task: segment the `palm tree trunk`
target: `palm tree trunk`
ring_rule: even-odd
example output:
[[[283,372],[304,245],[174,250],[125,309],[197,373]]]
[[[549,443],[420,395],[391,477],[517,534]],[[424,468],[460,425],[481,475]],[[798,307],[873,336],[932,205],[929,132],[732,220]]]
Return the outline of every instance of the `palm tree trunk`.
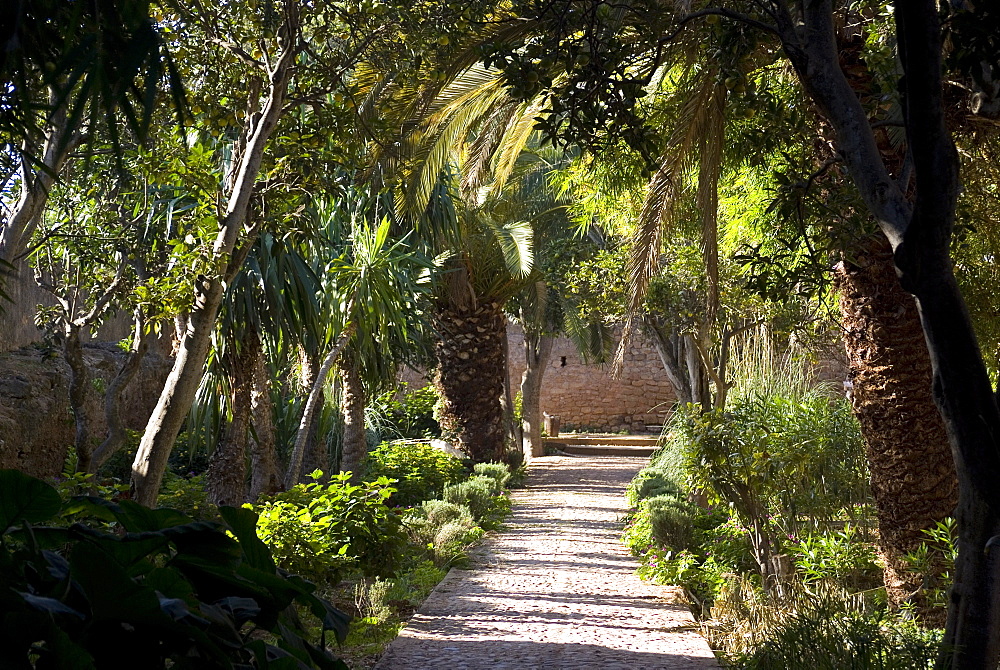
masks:
[[[889,243],[881,236],[870,238],[854,254],[853,262],[844,261],[837,266],[836,276],[852,385],[851,402],[865,438],[879,529],[879,548],[884,564],[886,590],[893,606],[912,600],[923,615],[933,617],[926,622],[940,627],[942,614],[929,611],[919,589],[926,578],[933,579],[935,575],[921,575],[908,569],[904,557],[927,539],[923,532],[954,512],[957,501],[957,479],[947,431],[931,392],[931,363],[915,302],[898,284]]]
[[[434,319],[438,334],[436,349],[438,366],[436,383],[442,402],[440,423],[447,438],[455,441],[456,446],[476,462],[501,461],[505,454],[504,416],[501,399],[506,361],[503,343],[505,320],[500,305],[494,301],[461,310],[440,305]]]
[[[540,457],[544,455],[544,448],[541,435],[542,423],[541,391],[544,374],[552,349],[554,338],[537,330],[526,330],[524,334],[525,366],[522,376],[521,386],[524,450],[526,455],[532,457]]]
[[[353,473],[352,480],[358,480],[368,452],[364,417],[366,401],[365,390],[356,363],[348,356],[344,356],[339,363],[343,385],[342,390],[343,433],[340,471]]]
[[[246,335],[242,344],[242,351],[229,357],[232,418],[211,457],[207,475],[207,492],[210,500],[217,505],[239,505],[246,501],[246,457],[251,416],[251,399],[255,382],[255,362],[261,355],[261,342],[256,332],[252,330]]]
[[[251,440],[251,483],[249,497],[251,502],[265,495],[272,495],[282,489],[282,482],[278,465],[272,402],[270,392],[270,375],[267,368],[262,347],[254,363],[254,376],[250,402],[254,434]]]

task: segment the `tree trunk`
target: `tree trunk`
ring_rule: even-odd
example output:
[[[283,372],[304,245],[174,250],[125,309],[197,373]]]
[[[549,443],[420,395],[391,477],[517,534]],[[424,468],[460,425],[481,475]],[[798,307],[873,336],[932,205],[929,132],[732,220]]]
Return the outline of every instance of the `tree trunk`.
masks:
[[[282,489],[282,484],[276,450],[272,402],[270,392],[270,376],[266,363],[262,346],[254,363],[254,376],[250,402],[252,416],[251,421],[254,429],[250,444],[251,448],[251,481],[249,499],[252,503],[262,496],[275,494]]]
[[[879,548],[884,564],[886,589],[891,603],[897,607],[911,598],[929,625],[942,626],[944,621],[933,618],[920,591],[925,576],[909,571],[903,557],[927,540],[924,530],[953,514],[957,500],[957,480],[947,433],[931,391],[931,364],[915,302],[898,284],[889,243],[879,234],[853,253],[853,262],[843,261],[836,268],[836,284],[839,291],[844,333],[852,385],[851,402],[865,439],[873,494],[879,526]]]
[[[438,366],[436,382],[442,403],[440,423],[447,439],[454,440],[457,447],[476,462],[501,461],[505,454],[504,416],[501,401],[506,363],[503,344],[505,320],[499,303],[488,302],[459,310],[440,305],[434,317],[438,336],[436,347]]]
[[[523,428],[516,419],[515,412],[514,397],[512,393],[512,386],[509,366],[506,366],[504,371],[503,390],[501,398],[501,404],[504,415],[505,427],[510,445],[523,445]],[[510,352],[508,331],[505,323],[504,334],[504,359],[510,361]],[[530,453],[523,457],[528,459]]]
[[[350,340],[355,330],[354,322],[350,322],[345,327],[335,344],[327,354],[314,381],[305,405],[300,422],[285,478],[285,488],[290,488],[298,484],[302,471],[302,464],[317,408],[321,406],[321,399],[325,380]],[[353,311],[353,297],[348,303],[347,314]]]
[[[18,202],[0,232],[0,259],[13,265],[25,251],[47,201],[50,190],[63,166],[69,153],[80,143],[81,137],[75,133],[70,137],[66,136],[69,129],[67,111],[65,101],[59,99],[59,93],[54,89],[50,89],[50,103],[55,109],[52,115],[41,158],[41,164],[37,170],[32,170],[26,163],[22,173],[24,177]]]
[[[525,364],[521,384],[524,451],[528,457],[540,457],[544,455],[544,448],[541,435],[542,423],[541,390],[544,375],[552,349],[554,338],[539,331],[526,329],[524,335]]]
[[[352,481],[360,478],[362,468],[367,456],[368,448],[365,427],[365,413],[366,399],[364,386],[357,366],[350,356],[342,357],[339,365],[342,382],[342,400],[343,432],[340,471],[352,473]]]
[[[251,400],[255,383],[255,363],[262,355],[261,341],[255,330],[249,330],[241,344],[242,350],[228,354],[225,367],[229,370],[231,393],[231,419],[211,456],[207,476],[206,490],[210,501],[218,505],[239,505],[246,501],[246,458],[252,409]]]
[[[685,359],[681,350],[681,337],[674,332],[669,337],[664,333],[664,329],[653,317],[646,315],[644,319],[644,330],[652,341],[663,366],[668,379],[673,387],[678,404],[682,406],[689,404],[693,401],[692,391],[689,378],[686,371]]]
[[[154,506],[172,448],[192,405],[211,345],[211,339],[224,292],[223,279],[230,279],[238,271],[243,254],[234,253],[241,236],[263,157],[266,142],[276,127],[280,118],[292,65],[299,49],[296,5],[286,2],[286,20],[279,33],[285,32],[281,52],[270,75],[270,85],[268,97],[254,127],[242,157],[212,251],[213,260],[226,268],[223,276],[200,276],[196,282],[194,306],[189,313],[173,366],[145,430],[132,469],[132,486],[135,500],[142,505]],[[243,250],[249,249],[253,239],[243,239]]]
[[[107,429],[106,437],[95,450],[92,456],[89,472],[96,472],[105,461],[126,443],[127,433],[121,415],[121,402],[124,392],[131,383],[140,369],[142,361],[148,349],[149,340],[144,331],[144,322],[141,311],[137,308],[132,348],[119,371],[106,390],[104,407]]]
[[[74,415],[75,431],[74,446],[77,457],[77,472],[87,472],[91,470],[90,418],[86,410],[86,402],[89,383],[89,373],[83,358],[82,346],[80,338],[80,326],[69,322],[65,330],[64,355],[71,372],[69,388],[70,407]]]

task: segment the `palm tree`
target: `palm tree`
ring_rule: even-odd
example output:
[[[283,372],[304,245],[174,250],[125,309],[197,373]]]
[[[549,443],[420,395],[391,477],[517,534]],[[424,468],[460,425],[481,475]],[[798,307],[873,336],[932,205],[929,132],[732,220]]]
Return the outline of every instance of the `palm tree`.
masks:
[[[249,499],[281,489],[281,479],[279,475],[269,388],[270,376],[266,368],[267,353],[281,343],[287,346],[302,342],[304,334],[317,330],[319,312],[317,298],[319,279],[292,240],[280,240],[270,233],[263,233],[256,242],[240,272],[227,289],[220,315],[215,348],[202,389],[219,388],[222,392],[208,403],[216,412],[228,414],[220,440],[215,440],[207,476],[207,489],[210,500],[221,505],[239,504],[247,500],[246,477],[247,452],[251,454],[252,470]],[[212,423],[222,423],[218,417]]]
[[[324,328],[321,332],[322,361],[305,403],[285,477],[286,486],[298,484],[311,428],[328,375],[344,354],[350,350],[349,366],[364,360],[370,366],[384,365],[388,361],[398,360],[402,349],[399,343],[407,340],[413,328],[413,316],[418,314],[417,301],[427,290],[431,262],[410,244],[409,239],[390,239],[391,213],[376,206],[380,198],[367,196],[364,191],[349,186],[342,201],[321,203],[314,214],[324,226],[327,253],[321,258],[322,308]],[[366,452],[355,432],[350,443],[345,445],[347,465],[357,469]],[[349,391],[350,427],[358,426],[358,397],[363,395],[352,377]]]

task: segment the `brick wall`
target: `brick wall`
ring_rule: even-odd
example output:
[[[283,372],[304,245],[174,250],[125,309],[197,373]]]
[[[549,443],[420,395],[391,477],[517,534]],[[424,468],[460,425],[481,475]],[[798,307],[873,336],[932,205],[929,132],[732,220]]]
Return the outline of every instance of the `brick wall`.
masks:
[[[661,425],[675,400],[673,389],[666,377],[660,361],[652,345],[640,336],[636,336],[627,354],[621,379],[612,379],[609,365],[584,364],[569,338],[557,338],[543,380],[541,405],[543,411],[561,418],[563,429],[582,428],[617,432],[623,430],[641,432],[646,424]],[[513,393],[518,391],[524,366],[523,333],[518,325],[508,324],[508,333],[510,352],[509,366]],[[420,372],[405,369],[400,378],[415,389],[426,383]]]
[[[541,404],[543,411],[561,417],[563,429],[584,428],[618,432],[622,430],[641,432],[647,424],[661,424],[675,400],[674,391],[666,377],[661,362],[652,345],[640,336],[636,336],[626,354],[622,377],[618,379],[611,378],[611,365],[585,365],[569,338],[557,338],[543,379]],[[508,328],[512,390],[516,393],[524,366],[523,334],[518,326],[510,324]]]

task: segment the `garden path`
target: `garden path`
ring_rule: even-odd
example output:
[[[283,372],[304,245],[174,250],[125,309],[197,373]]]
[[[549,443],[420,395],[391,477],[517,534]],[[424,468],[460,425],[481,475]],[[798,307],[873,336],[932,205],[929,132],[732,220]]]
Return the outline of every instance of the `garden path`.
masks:
[[[647,463],[645,458],[556,456],[533,460],[525,489],[514,491],[514,508],[503,533],[487,542],[473,557],[473,570],[451,570],[375,666],[375,670],[427,669],[466,670],[518,669],[615,670],[706,670],[720,667],[686,607],[668,603],[674,590],[645,583],[633,574],[636,564],[618,540],[626,505],[623,494],[626,484]]]

